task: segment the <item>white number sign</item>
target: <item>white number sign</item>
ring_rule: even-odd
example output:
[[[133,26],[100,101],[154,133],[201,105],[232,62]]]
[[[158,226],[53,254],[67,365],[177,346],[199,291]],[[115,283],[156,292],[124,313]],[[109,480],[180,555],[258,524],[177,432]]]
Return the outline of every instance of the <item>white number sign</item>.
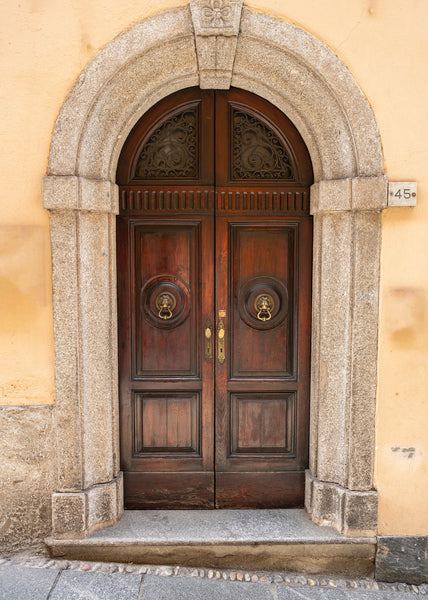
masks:
[[[388,206],[416,206],[417,192],[417,182],[388,182]]]

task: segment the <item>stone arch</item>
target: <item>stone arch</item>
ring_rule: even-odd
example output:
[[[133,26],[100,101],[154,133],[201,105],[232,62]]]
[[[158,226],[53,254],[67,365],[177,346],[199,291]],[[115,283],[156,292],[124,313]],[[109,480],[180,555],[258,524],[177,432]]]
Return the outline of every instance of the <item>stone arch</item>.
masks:
[[[203,22],[200,0],[190,0],[190,6],[164,12],[131,27],[107,45],[85,68],[65,101],[56,123],[49,158],[49,174],[44,180],[44,206],[51,212],[56,388],[55,422],[58,463],[58,488],[53,497],[53,529],[55,538],[81,537],[96,528],[115,523],[123,509],[118,449],[115,248],[115,216],[117,212],[116,163],[124,140],[141,115],[163,97],[181,88],[198,85],[215,88],[240,87],[262,96],[280,108],[297,126],[311,153],[316,181],[311,191],[311,211],[314,216],[314,271],[310,466],[307,476],[306,507],[315,522],[331,524],[349,535],[375,532],[377,519],[377,494],[373,487],[374,421],[376,382],[380,213],[386,206],[386,190],[379,133],[370,106],[346,67],[324,44],[304,30],[276,18],[242,8],[242,0],[229,0],[230,22]]]

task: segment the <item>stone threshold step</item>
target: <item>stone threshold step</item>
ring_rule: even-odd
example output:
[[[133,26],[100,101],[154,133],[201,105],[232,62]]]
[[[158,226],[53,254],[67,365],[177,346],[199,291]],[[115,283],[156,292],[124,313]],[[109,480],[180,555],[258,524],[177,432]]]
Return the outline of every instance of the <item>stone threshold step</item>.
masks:
[[[359,576],[373,575],[376,538],[347,538],[330,527],[317,526],[308,517],[303,509],[264,510],[170,510],[125,511],[120,521],[111,527],[96,531],[82,539],[57,539],[49,538],[46,542],[52,557],[61,557],[78,560],[123,562],[204,567],[273,570],[285,570],[293,572],[326,573]]]

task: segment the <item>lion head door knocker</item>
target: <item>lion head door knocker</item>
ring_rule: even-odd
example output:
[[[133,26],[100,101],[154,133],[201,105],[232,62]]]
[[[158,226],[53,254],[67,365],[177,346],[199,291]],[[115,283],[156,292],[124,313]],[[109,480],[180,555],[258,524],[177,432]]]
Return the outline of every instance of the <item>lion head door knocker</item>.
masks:
[[[241,319],[250,327],[254,329],[265,330],[274,328],[284,321],[287,316],[289,306],[288,301],[289,295],[286,283],[278,278],[267,276],[258,276],[250,279],[242,283],[238,291],[238,309]]]
[[[170,292],[164,292],[159,294],[156,298],[156,306],[159,310],[158,314],[159,318],[166,320],[170,319],[173,315],[173,311],[176,305],[176,299]]]
[[[257,311],[257,317],[259,320],[264,322],[270,320],[272,317],[272,311],[275,305],[273,298],[270,294],[259,294],[256,298],[254,302],[254,306]]]
[[[168,274],[163,274],[151,278],[145,282],[141,289],[140,296],[140,305],[145,321],[156,328],[171,329],[179,326],[186,320],[190,313],[191,301],[190,290],[186,283],[176,276]]]

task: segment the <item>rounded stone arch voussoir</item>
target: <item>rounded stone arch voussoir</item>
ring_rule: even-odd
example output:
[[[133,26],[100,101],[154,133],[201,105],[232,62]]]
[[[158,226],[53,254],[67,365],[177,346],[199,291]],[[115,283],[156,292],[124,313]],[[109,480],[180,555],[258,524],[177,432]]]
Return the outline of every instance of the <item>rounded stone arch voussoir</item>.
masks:
[[[316,182],[311,190],[311,209],[314,219],[313,322],[310,465],[306,489],[306,508],[316,522],[331,524],[349,535],[375,532],[377,515],[377,494],[373,489],[374,416],[376,387],[380,212],[386,206],[386,189],[379,132],[371,108],[348,70],[327,46],[306,31],[277,18],[242,8],[242,0],[225,0],[231,7],[231,21],[213,27],[201,18],[202,0],[190,0],[189,6],[161,13],[133,26],[106,45],[81,74],[64,103],[57,120],[51,144],[48,175],[44,180],[44,207],[51,211],[56,394],[55,425],[58,454],[58,486],[53,498],[53,531],[56,538],[80,537],[97,528],[115,523],[123,510],[118,439],[115,215],[119,208],[115,180],[117,159],[126,137],[139,118],[160,99],[177,90],[197,85],[215,88],[240,87],[260,95],[280,108],[295,124],[307,144],[313,164]]]
[[[381,145],[378,129],[370,106],[348,70],[333,52],[323,43],[301,28],[270,16],[243,8],[230,84],[258,93],[282,109],[298,127],[311,153],[316,180],[380,176],[383,168]],[[186,7],[159,14],[131,27],[107,45],[89,64],[80,76],[61,109],[52,140],[49,163],[49,175],[74,175],[96,179],[114,179],[115,163],[122,144],[133,125],[146,110],[163,97],[179,89],[199,84],[203,54],[196,52],[194,30],[190,10]],[[217,70],[223,66],[217,62]]]

